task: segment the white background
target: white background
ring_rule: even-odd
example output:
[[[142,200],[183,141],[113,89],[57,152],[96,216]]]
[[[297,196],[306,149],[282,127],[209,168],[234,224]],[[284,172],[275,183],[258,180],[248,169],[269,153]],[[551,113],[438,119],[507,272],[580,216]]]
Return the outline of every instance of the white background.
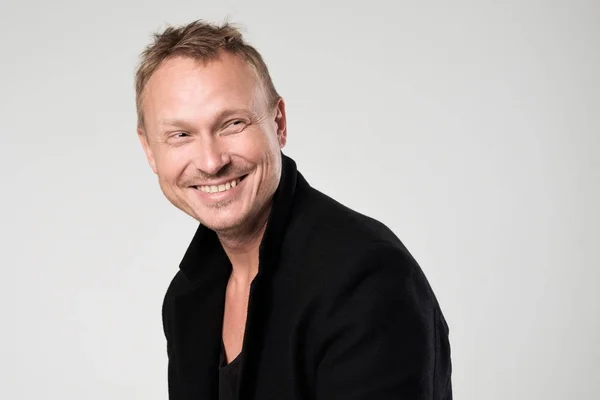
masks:
[[[288,104],[289,142],[286,150],[312,185],[353,208],[383,221],[397,233],[420,263],[435,290],[451,329],[455,399],[600,399],[600,297],[598,293],[600,222],[600,3],[596,1],[295,1],[32,1],[0,0],[0,247],[0,399],[166,399],[166,353],[159,312],[164,292],[197,225],[165,200],[145,160],[135,134],[133,75],[139,53],[156,30],[200,18],[219,22],[226,17],[244,27],[246,38],[264,54],[276,85]]]

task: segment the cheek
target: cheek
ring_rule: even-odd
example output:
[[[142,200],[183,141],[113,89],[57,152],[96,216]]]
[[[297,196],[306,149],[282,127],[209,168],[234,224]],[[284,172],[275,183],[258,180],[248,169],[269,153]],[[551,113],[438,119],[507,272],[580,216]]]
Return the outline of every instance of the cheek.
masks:
[[[265,150],[259,135],[251,134],[239,134],[241,135],[233,136],[224,141],[222,150],[233,156],[239,156],[248,161],[254,163],[260,161],[261,155]]]
[[[184,149],[170,149],[167,151],[163,151],[155,158],[157,173],[161,182],[165,184],[173,185],[185,170],[187,164],[186,159],[186,155]]]
[[[279,146],[276,134],[268,131],[256,130],[245,135],[241,135],[233,141],[231,149],[235,149],[235,153],[242,154],[247,158],[256,162],[260,162],[272,158],[272,154],[279,152],[280,147]]]

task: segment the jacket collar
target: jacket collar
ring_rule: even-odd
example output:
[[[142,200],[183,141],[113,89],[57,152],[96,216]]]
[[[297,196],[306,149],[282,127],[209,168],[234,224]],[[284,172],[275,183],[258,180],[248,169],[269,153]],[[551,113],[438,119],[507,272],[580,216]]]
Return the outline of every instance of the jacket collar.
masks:
[[[259,276],[269,271],[277,265],[281,250],[281,246],[289,219],[299,174],[297,170],[296,164],[293,160],[282,153],[282,170],[279,184],[272,200],[272,205],[267,224],[259,249]],[[184,276],[192,283],[196,283],[218,277],[228,277],[231,271],[231,265],[221,244],[215,232],[204,225],[200,224],[180,264],[180,269]]]

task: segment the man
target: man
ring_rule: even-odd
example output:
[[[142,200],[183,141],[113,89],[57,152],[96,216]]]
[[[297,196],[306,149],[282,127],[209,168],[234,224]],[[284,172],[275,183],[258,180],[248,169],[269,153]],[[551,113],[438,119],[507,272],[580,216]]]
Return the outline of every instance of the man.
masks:
[[[198,20],[185,26],[165,29],[143,53],[136,77],[136,101],[138,113],[138,136],[162,190],[171,203],[201,223],[166,293],[163,308],[163,324],[167,343],[169,392],[170,399],[257,399],[261,400],[332,399],[451,399],[451,370],[448,328],[433,293],[419,266],[395,235],[381,223],[349,209],[309,186],[291,159],[281,153],[287,139],[285,102],[277,93],[261,55],[230,25],[215,26]]]

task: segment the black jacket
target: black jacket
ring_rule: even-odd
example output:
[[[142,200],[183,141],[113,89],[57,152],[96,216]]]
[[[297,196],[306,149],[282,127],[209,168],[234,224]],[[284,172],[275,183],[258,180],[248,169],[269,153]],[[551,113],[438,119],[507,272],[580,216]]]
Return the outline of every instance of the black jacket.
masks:
[[[451,399],[451,367],[448,328],[434,295],[421,269],[397,237],[384,224],[349,209],[309,186],[290,158],[283,156],[282,174],[259,253],[259,271],[251,286],[247,321],[243,347],[240,399],[273,400],[292,400]],[[231,266],[214,232],[200,225],[165,296],[163,308],[163,324],[167,341],[169,393],[172,400],[216,400],[218,396],[218,374],[225,292]]]

